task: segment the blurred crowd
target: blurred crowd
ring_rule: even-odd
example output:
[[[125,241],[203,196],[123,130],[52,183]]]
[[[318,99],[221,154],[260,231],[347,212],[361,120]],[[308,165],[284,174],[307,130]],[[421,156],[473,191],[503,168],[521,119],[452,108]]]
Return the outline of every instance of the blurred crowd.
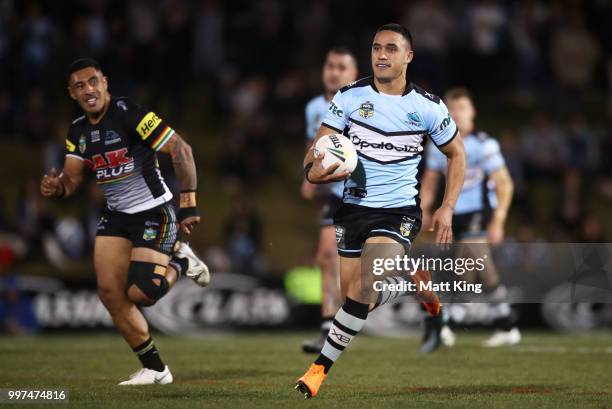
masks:
[[[326,50],[341,44],[355,50],[363,76],[369,72],[369,45],[376,26],[393,21],[405,24],[414,36],[415,59],[408,72],[411,80],[440,95],[448,86],[463,85],[473,90],[482,122],[494,124],[488,131],[499,139],[517,187],[512,219],[519,226],[513,234],[518,239],[605,241],[605,215],[592,210],[593,197],[612,202],[612,171],[607,158],[612,157],[612,26],[612,12],[609,1],[497,1],[493,0],[346,2],[335,0],[188,1],[174,0],[85,0],[63,1],[0,0],[0,141],[41,146],[43,168],[61,165],[63,139],[72,113],[77,113],[65,94],[65,70],[68,63],[78,57],[89,56],[98,59],[110,81],[112,94],[138,96],[138,101],[155,109],[163,107],[163,115],[172,123],[199,125],[200,136],[191,141],[196,150],[206,148],[209,138],[220,135],[224,147],[216,157],[215,172],[220,185],[247,192],[289,170],[275,157],[285,148],[302,149],[305,138],[303,112],[306,101],[321,92],[320,70]],[[87,204],[80,219],[55,217],[37,193],[38,179],[21,180],[17,202],[0,204],[17,208],[19,227],[0,214],[0,226],[27,241],[30,255],[53,254],[54,245],[63,257],[78,259],[88,254],[101,200],[94,184],[86,187]],[[226,224],[225,240],[213,255],[230,270],[263,271],[266,265],[260,254],[263,227],[257,210],[251,202],[239,200]],[[543,212],[550,222],[545,228],[532,221],[541,219]],[[507,118],[495,126],[499,114]]]

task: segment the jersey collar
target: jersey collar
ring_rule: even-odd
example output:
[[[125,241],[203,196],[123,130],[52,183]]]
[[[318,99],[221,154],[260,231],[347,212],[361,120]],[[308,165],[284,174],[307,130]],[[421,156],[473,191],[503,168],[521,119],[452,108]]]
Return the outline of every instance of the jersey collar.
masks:
[[[410,93],[414,88],[413,82],[407,81],[405,89],[403,93],[402,92],[402,96],[404,96]],[[375,92],[380,93],[375,84],[374,78],[372,75],[370,78],[370,84],[372,88]]]

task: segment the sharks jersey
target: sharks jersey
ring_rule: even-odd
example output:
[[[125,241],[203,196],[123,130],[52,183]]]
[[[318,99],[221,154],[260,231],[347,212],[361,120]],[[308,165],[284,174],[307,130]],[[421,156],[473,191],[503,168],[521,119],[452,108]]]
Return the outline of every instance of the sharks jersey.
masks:
[[[456,204],[454,213],[457,215],[484,210],[488,208],[495,208],[497,204],[494,186],[488,179],[488,175],[504,166],[505,164],[498,142],[483,132],[474,132],[464,137],[464,143],[466,155],[466,172],[463,186]],[[433,147],[427,151],[427,168],[438,172],[445,173],[447,160],[443,153]]]
[[[319,95],[309,101],[305,109],[306,129],[306,133],[309,143],[313,141],[320,127],[322,121],[329,107],[329,102],[326,100],[324,95]],[[337,182],[329,185],[331,194],[339,198],[342,198],[344,187],[344,182]]]
[[[423,90],[412,83],[407,84],[405,92],[401,95],[388,95],[378,91],[371,76],[344,87],[335,95],[323,120],[323,125],[346,135],[353,143],[359,156],[359,164],[345,185],[343,200],[345,203],[374,208],[394,208],[412,206],[419,206],[419,182],[424,166],[424,146],[428,137],[438,146],[443,146],[451,142],[457,133],[457,127],[440,98]]]
[[[104,192],[108,210],[132,214],[151,209],[172,200],[172,194],[165,183],[158,167],[156,153],[174,134],[173,129],[154,113],[138,106],[125,98],[111,98],[106,114],[98,124],[93,125],[83,116],[73,121],[66,139],[66,156],[77,158],[84,161],[86,165],[94,174],[97,182]]]

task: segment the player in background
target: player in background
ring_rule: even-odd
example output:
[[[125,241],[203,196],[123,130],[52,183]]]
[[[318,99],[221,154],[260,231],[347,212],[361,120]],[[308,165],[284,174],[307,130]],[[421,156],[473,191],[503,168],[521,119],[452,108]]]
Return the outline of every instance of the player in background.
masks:
[[[495,246],[503,243],[505,225],[513,193],[513,182],[504,161],[498,142],[486,133],[475,128],[476,111],[469,90],[462,88],[452,88],[446,93],[444,98],[452,117],[459,128],[464,142],[467,161],[465,181],[457,202],[453,219],[453,231],[455,239],[464,243],[483,243],[478,247],[479,257],[481,252],[486,255],[484,271],[480,272],[478,277],[470,277],[481,282],[488,301],[493,304],[497,318],[494,322],[495,332],[491,337],[484,341],[483,346],[494,347],[520,343],[521,336],[512,316],[505,286],[501,283],[488,244]],[[440,178],[446,171],[446,157],[436,147],[430,146],[427,152],[426,168],[423,178],[421,192],[422,199],[421,203],[426,227],[431,220],[431,210]],[[420,350],[426,353],[435,350],[441,343],[451,347],[455,341],[455,336],[440,316],[425,318],[425,332]]]
[[[41,193],[46,197],[67,198],[74,194],[83,181],[87,169],[93,172],[97,182],[104,192],[107,206],[98,224],[94,250],[94,263],[99,297],[109,312],[117,328],[142,363],[142,368],[119,385],[169,384],[174,380],[169,369],[162,361],[149,332],[148,324],[138,307],[154,305],[166,293],[183,273],[204,287],[209,281],[209,272],[205,264],[197,258],[187,244],[176,242],[180,232],[188,236],[200,219],[196,205],[197,174],[191,148],[170,126],[153,112],[136,105],[126,98],[113,98],[108,91],[108,81],[97,62],[91,59],[79,59],[71,64],[67,75],[69,96],[78,103],[85,114],[73,121],[66,139],[66,154],[63,170],[59,174],[54,168],[41,180]],[[157,165],[156,152],[169,153],[181,189],[178,213],[171,204],[172,194],[166,185]]]
[[[371,46],[371,63],[373,75],[343,88],[335,95],[315,139],[334,133],[345,133],[353,143],[359,155],[359,163],[352,175],[346,172],[334,175],[338,163],[324,169],[321,164],[322,155],[315,159],[312,150],[307,151],[304,161],[305,178],[312,183],[329,183],[346,179],[342,206],[334,216],[340,265],[341,289],[344,302],[336,314],[322,350],[314,362],[297,382],[296,389],[309,398],[315,396],[333,364],[363,327],[370,310],[406,293],[379,293],[377,301],[371,301],[362,282],[370,277],[371,266],[363,264],[364,275],[362,278],[362,251],[365,244],[378,256],[393,258],[402,255],[406,246],[410,246],[420,229],[421,215],[419,192],[420,170],[424,161],[423,151],[426,138],[430,137],[448,158],[448,181],[442,205],[433,215],[437,243],[446,244],[452,241],[452,214],[463,182],[465,170],[465,155],[461,138],[457,138],[458,130],[441,100],[407,80],[407,68],[413,58],[412,37],[407,29],[397,24],[386,24],[377,30]],[[432,310],[433,315],[439,314],[439,302]],[[398,276],[390,278],[395,281],[412,279]]]
[[[316,261],[321,271],[322,277],[322,296],[321,309],[322,317],[320,338],[304,341],[302,347],[303,351],[307,353],[318,353],[323,346],[335,314],[341,306],[340,283],[338,269],[338,261],[333,216],[342,203],[342,197],[344,186],[343,181],[325,185],[316,185],[304,180],[301,189],[302,196],[308,200],[316,200],[321,206],[320,228],[319,241],[316,256]],[[356,80],[358,71],[356,58],[352,52],[343,47],[336,47],[328,51],[322,71],[322,80],[324,88],[324,93],[310,100],[305,109],[307,144],[307,149],[311,149],[313,141],[330,104],[333,97],[339,89]]]

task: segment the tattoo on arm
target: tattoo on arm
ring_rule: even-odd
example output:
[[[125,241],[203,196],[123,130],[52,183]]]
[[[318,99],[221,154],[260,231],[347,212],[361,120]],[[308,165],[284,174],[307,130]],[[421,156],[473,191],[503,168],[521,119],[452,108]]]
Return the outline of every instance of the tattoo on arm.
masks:
[[[170,154],[173,165],[181,190],[196,190],[197,186],[197,175],[195,163],[191,147],[177,134],[175,133],[162,149],[164,151]]]

